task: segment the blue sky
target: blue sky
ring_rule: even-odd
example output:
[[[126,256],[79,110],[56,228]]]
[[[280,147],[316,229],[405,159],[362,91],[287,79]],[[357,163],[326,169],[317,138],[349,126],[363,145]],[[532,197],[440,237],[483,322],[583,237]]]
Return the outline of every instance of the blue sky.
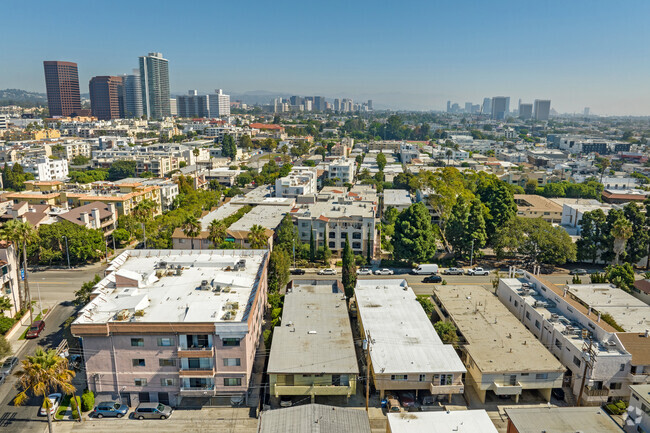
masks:
[[[259,90],[296,94],[373,99],[376,106],[409,109],[443,109],[447,100],[479,103],[485,96],[510,95],[513,107],[517,100],[551,99],[553,108],[561,112],[578,112],[588,105],[594,113],[650,115],[650,25],[650,1],[625,0],[620,2],[596,0],[442,1],[400,1],[332,0],[319,2],[301,1],[200,1],[186,2],[158,0],[104,1],[15,1],[3,8],[0,74],[0,87],[44,91],[42,60],[65,60],[78,62],[82,92],[87,92],[90,76],[128,73],[137,66],[137,57],[152,51],[162,52],[170,62],[171,91],[224,89],[231,93]]]

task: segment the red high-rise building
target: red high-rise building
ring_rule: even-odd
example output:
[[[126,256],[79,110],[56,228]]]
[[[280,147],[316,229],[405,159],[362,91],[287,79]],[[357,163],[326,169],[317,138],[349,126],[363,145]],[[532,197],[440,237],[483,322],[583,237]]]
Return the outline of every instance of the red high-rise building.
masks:
[[[89,85],[92,115],[96,117],[100,120],[109,120],[124,117],[123,102],[124,104],[123,84],[122,77],[116,76],[96,76],[91,79]]]
[[[77,64],[72,62],[56,61],[44,61],[44,68],[49,112],[50,116],[68,116],[72,114],[80,114],[81,108],[80,93]]]

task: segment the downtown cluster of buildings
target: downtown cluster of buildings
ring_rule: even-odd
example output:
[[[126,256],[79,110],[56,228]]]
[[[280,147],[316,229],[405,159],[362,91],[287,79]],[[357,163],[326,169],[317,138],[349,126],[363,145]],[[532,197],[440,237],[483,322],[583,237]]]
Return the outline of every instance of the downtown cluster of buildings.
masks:
[[[538,121],[548,121],[551,111],[551,100],[545,100],[537,99],[532,103],[523,103],[520,99],[518,108],[510,111],[510,97],[500,96],[484,99],[482,104],[474,104],[471,102],[466,102],[462,108],[459,104],[447,100],[446,113],[482,114],[496,120],[504,120],[510,116],[517,117],[523,120],[532,119]]]
[[[327,101],[324,96],[292,96],[289,98],[277,98],[272,101],[271,108],[274,113],[301,112],[326,112],[343,113],[368,112],[373,111],[373,101],[369,100],[366,102],[356,103],[350,98],[336,98],[331,102]]]

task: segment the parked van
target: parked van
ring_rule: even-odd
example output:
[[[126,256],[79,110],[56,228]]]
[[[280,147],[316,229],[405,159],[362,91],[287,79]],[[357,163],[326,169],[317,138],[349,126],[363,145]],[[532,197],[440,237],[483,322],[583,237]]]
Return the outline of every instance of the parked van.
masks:
[[[147,419],[167,419],[172,413],[172,407],[156,402],[146,402],[139,404],[134,413],[134,418],[141,420],[146,418]]]
[[[438,265],[436,264],[420,264],[419,266],[413,269],[412,269],[411,273],[413,274],[420,275],[428,275],[437,274],[438,272]]]

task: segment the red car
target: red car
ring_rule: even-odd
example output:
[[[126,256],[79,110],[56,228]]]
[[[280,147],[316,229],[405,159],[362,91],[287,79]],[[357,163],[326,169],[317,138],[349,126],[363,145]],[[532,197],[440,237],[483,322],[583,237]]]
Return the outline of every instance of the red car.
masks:
[[[33,322],[29,329],[28,330],[25,337],[27,339],[37,338],[43,330],[45,328],[45,324],[43,320],[39,320],[34,322]]]

